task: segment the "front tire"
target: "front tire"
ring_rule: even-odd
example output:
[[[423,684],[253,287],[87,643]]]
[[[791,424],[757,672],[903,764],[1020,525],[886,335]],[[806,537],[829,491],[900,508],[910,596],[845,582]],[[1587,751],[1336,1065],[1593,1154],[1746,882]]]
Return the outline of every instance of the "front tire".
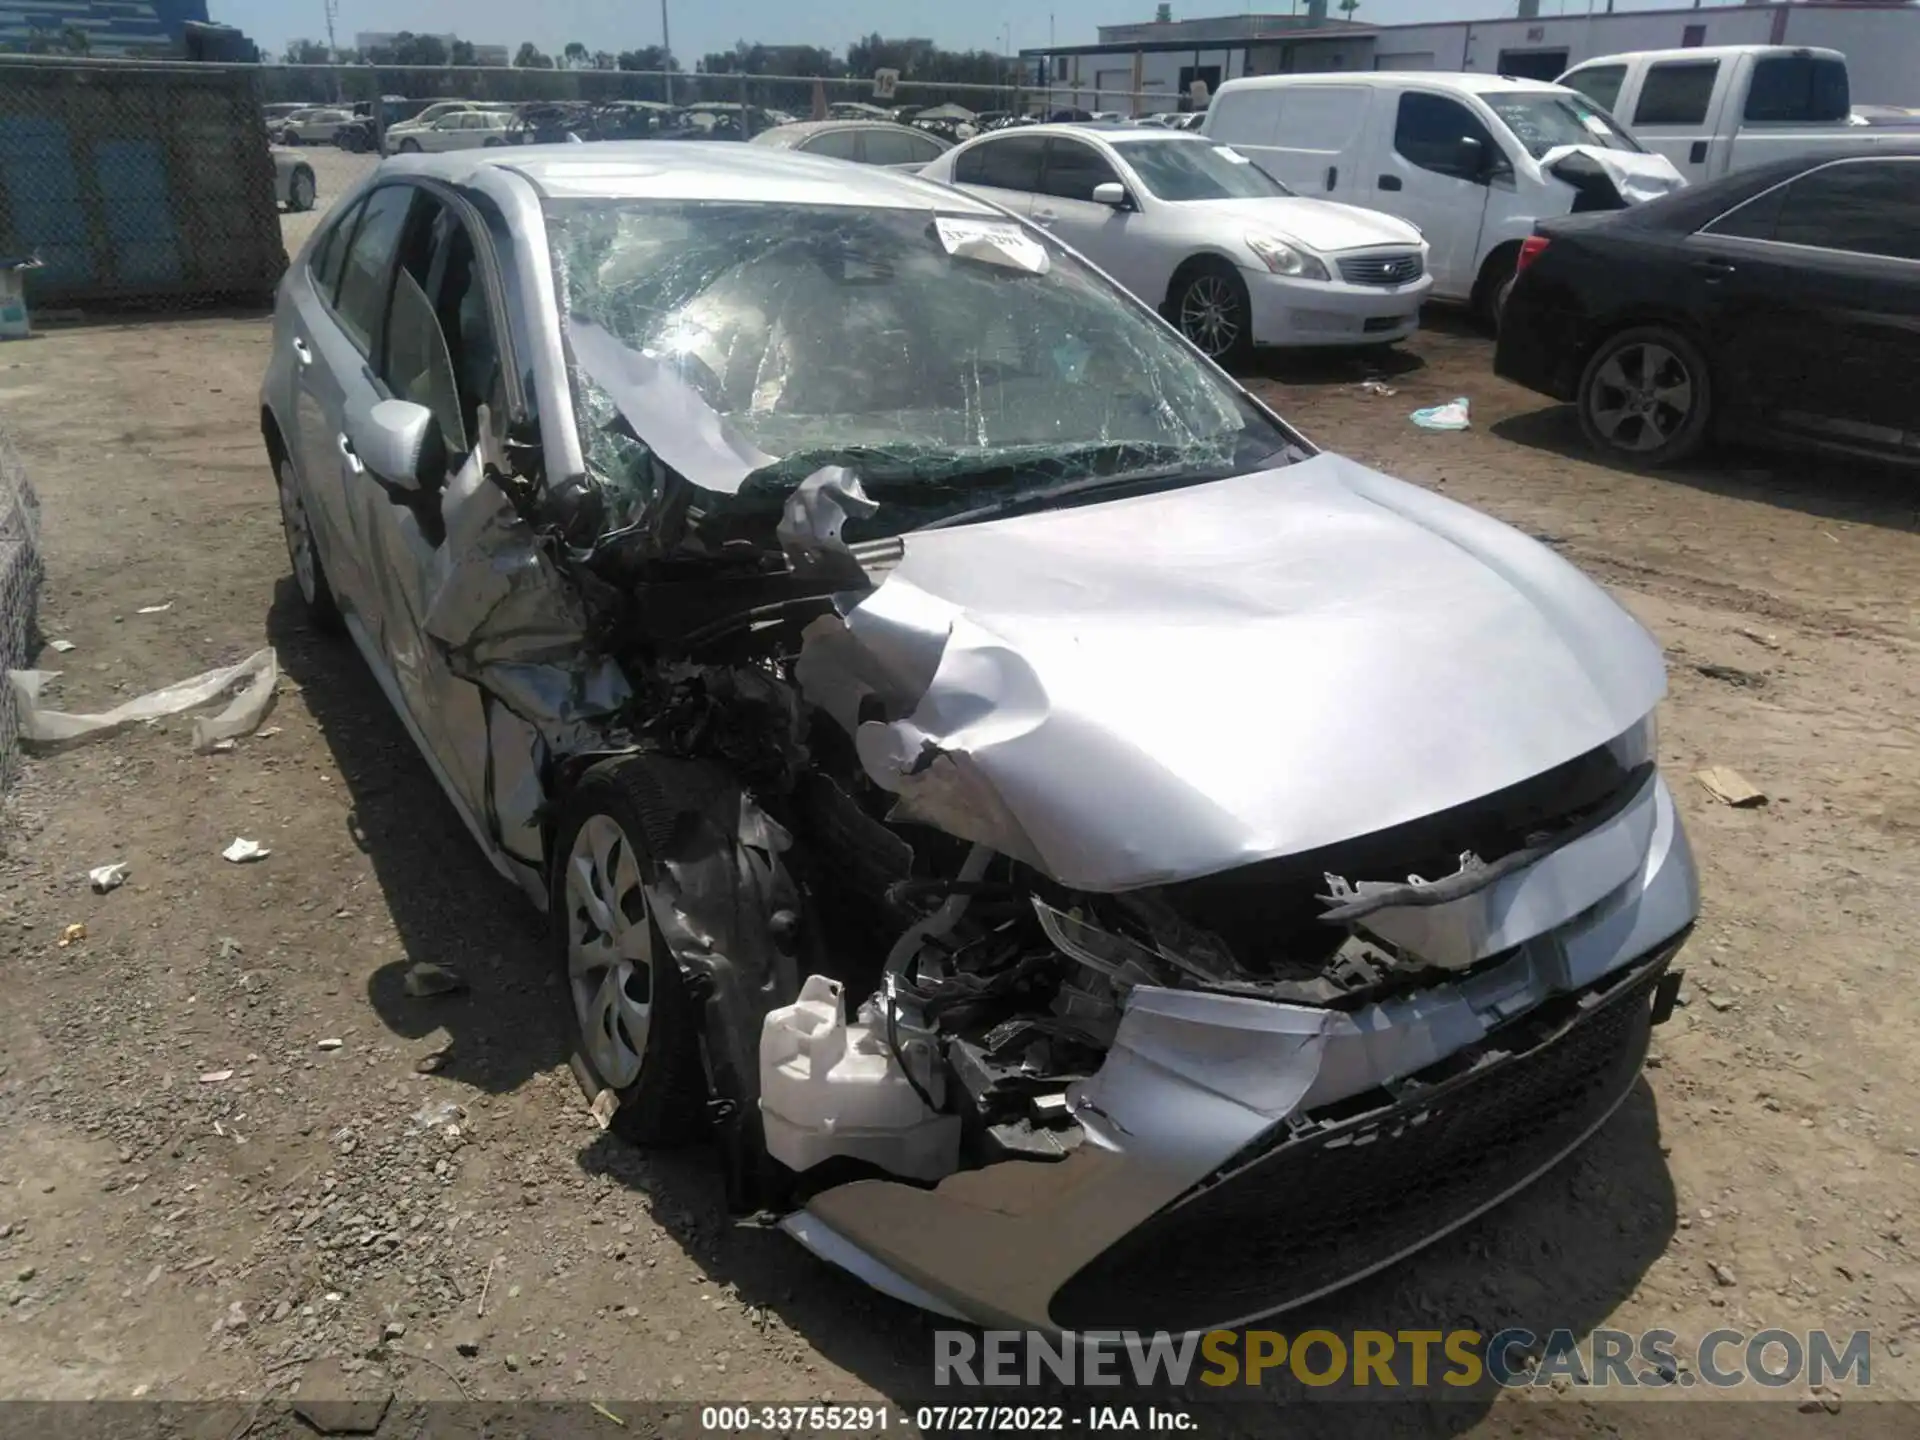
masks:
[[[1176,280],[1170,304],[1171,318],[1184,335],[1211,359],[1222,363],[1244,357],[1252,348],[1251,306],[1244,281],[1231,265],[1216,260],[1193,265]]]
[[[564,803],[551,854],[549,885],[551,943],[574,1018],[577,1058],[595,1081],[619,1097],[610,1128],[638,1145],[688,1144],[705,1133],[708,1088],[699,1052],[697,1011],[650,910],[646,888],[660,873],[647,836],[658,831],[658,789],[643,772],[645,762],[628,759],[603,762],[589,770]]]
[[[296,472],[290,458],[281,457],[276,464],[276,479],[284,533],[294,577],[312,626],[324,632],[335,633],[342,627],[341,616],[318,552]]]
[[[1579,387],[1578,408],[1583,435],[1594,448],[1654,468],[1681,462],[1700,450],[1708,434],[1712,403],[1711,378],[1706,360],[1696,346],[1680,333],[1663,325],[1628,329],[1604,341],[1586,365]]]

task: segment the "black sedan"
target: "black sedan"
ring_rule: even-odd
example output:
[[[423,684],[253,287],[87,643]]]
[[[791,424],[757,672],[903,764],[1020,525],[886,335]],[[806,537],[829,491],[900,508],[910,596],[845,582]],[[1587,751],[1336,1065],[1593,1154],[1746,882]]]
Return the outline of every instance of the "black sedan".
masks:
[[[1518,273],[1502,314],[1495,369],[1503,377],[1578,407],[1583,432],[1594,447],[1651,467],[1680,461],[1718,435],[1758,436],[1920,462],[1920,413],[1914,403],[1920,366],[1920,146],[1775,161],[1620,212],[1576,215],[1541,223],[1523,246]]]

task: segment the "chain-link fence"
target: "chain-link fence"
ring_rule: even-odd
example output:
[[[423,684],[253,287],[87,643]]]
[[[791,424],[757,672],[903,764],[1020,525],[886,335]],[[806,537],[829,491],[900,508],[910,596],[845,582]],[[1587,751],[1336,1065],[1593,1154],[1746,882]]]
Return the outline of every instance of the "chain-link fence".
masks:
[[[6,434],[0,431],[0,672],[24,667],[30,657],[37,636],[37,606],[43,571],[39,543],[39,504],[19,456]],[[11,785],[19,759],[18,717],[11,685],[0,683],[0,792]]]
[[[212,303],[264,303],[321,211],[383,154],[581,140],[650,139],[744,141],[785,122],[819,118],[892,119],[955,142],[992,126],[1063,115],[1141,115],[1173,109],[1173,96],[1159,92],[1035,86],[1009,62],[998,82],[936,80],[912,75],[872,77],[517,67],[249,66],[55,56],[0,56],[0,260],[35,257],[41,264],[25,274],[29,307],[41,321],[132,304],[165,308]]]
[[[263,141],[255,82],[244,72],[203,65],[93,61],[0,56],[0,259],[32,256],[42,263],[26,276],[29,310],[101,304],[256,302],[271,294],[286,261],[275,206],[273,168]]]

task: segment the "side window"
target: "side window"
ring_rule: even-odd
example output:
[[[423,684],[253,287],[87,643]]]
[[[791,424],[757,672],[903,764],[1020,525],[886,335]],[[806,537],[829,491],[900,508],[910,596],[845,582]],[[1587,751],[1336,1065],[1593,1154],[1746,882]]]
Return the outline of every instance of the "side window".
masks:
[[[1244,90],[1221,95],[1212,100],[1208,134],[1221,143],[1266,146],[1274,143],[1280,115],[1280,96],[1276,91]]]
[[[365,204],[363,217],[348,249],[336,305],[336,315],[344,331],[364,353],[371,353],[387,299],[388,283],[402,228],[415,191],[410,185],[388,185],[375,190]]]
[[[820,132],[806,142],[802,148],[806,154],[851,161],[858,159],[859,132],[853,129],[834,129]]]
[[[333,303],[339,284],[349,244],[364,208],[363,202],[356,205],[337,222],[329,226],[316,251],[309,267],[316,287],[329,304]]]
[[[1484,166],[1501,153],[1486,128],[1472,112],[1453,98],[1422,92],[1407,92],[1400,96],[1393,147],[1404,158],[1418,167],[1459,180],[1478,181],[1484,172]]]
[[[916,163],[928,163],[944,153],[946,147],[937,139],[931,136],[922,134],[914,134],[906,138],[912,151],[911,160]]]
[[[1669,61],[1650,66],[1644,79],[1631,123],[1635,125],[1700,125],[1706,120],[1719,68],[1719,61]]]
[[[1782,185],[1759,195],[1716,219],[1704,228],[1703,234],[1760,240],[1774,240],[1788,186]]]
[[[1009,137],[974,147],[960,156],[955,166],[954,182],[1028,192],[1038,191],[1044,140],[1036,137]]]
[[[1118,176],[1103,156],[1086,143],[1056,137],[1047,142],[1045,169],[1040,193],[1081,201],[1091,201],[1093,188],[1098,184],[1117,181]]]
[[[1756,63],[1744,107],[1743,119],[1755,123],[1827,123],[1845,121],[1852,107],[1846,62],[1812,56],[1786,55],[1761,58]]]
[[[1560,83],[1579,92],[1605,111],[1612,112],[1617,103],[1626,74],[1626,65],[1601,65],[1578,70],[1564,77]]]
[[[380,374],[395,395],[432,409],[453,457],[464,456],[478,437],[478,412],[481,404],[499,405],[500,352],[471,233],[457,215],[429,199],[418,208],[402,242]]]
[[[1920,163],[1900,161],[1860,161],[1826,165],[1789,184],[1773,238],[1779,242],[1873,256],[1920,260]]]
[[[864,131],[865,163],[877,165],[904,165],[925,162],[933,157],[923,145],[921,137],[903,130],[889,130],[876,128]]]

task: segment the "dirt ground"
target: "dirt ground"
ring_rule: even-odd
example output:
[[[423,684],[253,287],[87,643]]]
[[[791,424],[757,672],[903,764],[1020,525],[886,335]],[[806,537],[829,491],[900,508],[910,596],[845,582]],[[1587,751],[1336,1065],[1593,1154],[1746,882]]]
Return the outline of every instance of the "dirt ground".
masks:
[[[48,575],[41,611],[58,705],[88,710],[274,645],[285,674],[268,728],[225,754],[194,756],[183,720],[28,761],[7,806],[0,896],[0,1397],[277,1395],[331,1367],[406,1397],[865,1400],[914,1394],[928,1376],[931,1324],[769,1233],[727,1225],[714,1169],[701,1154],[641,1156],[597,1131],[565,1066],[566,1001],[543,963],[537,920],[485,865],[352,648],[311,635],[298,618],[255,415],[268,322],[253,317],[94,324],[0,349],[0,412],[41,494]],[[1583,459],[1568,415],[1491,377],[1488,344],[1441,317],[1382,367],[1355,360],[1263,361],[1250,380],[1318,443],[1484,508],[1542,538],[1604,581],[1663,639],[1672,665],[1660,745],[1702,865],[1705,913],[1688,951],[1686,995],[1629,1103],[1578,1156],[1468,1230],[1285,1323],[1287,1327],[1668,1328],[1689,1346],[1714,1327],[1873,1330],[1876,1391],[1920,1397],[1920,1247],[1915,950],[1920,934],[1920,708],[1914,684],[1920,554],[1913,480],[1844,463],[1747,452],[1654,478]],[[1436,1428],[1537,1432],[1556,1408],[1482,1396],[1449,1409]],[[1688,777],[1707,764],[1734,766],[1769,794],[1764,808],[1729,809]],[[471,994],[413,1000],[399,978],[418,959],[459,969]],[[1470,433],[1427,434],[1407,412],[1461,394],[1473,401]],[[132,880],[105,897],[89,892],[88,868],[128,861]],[[321,150],[323,202],[359,160]],[[254,866],[219,858],[237,835],[272,849]],[[1224,1426],[1259,1432],[1271,1417],[1242,1406]],[[415,1063],[450,1036],[450,1062],[433,1075]]]

